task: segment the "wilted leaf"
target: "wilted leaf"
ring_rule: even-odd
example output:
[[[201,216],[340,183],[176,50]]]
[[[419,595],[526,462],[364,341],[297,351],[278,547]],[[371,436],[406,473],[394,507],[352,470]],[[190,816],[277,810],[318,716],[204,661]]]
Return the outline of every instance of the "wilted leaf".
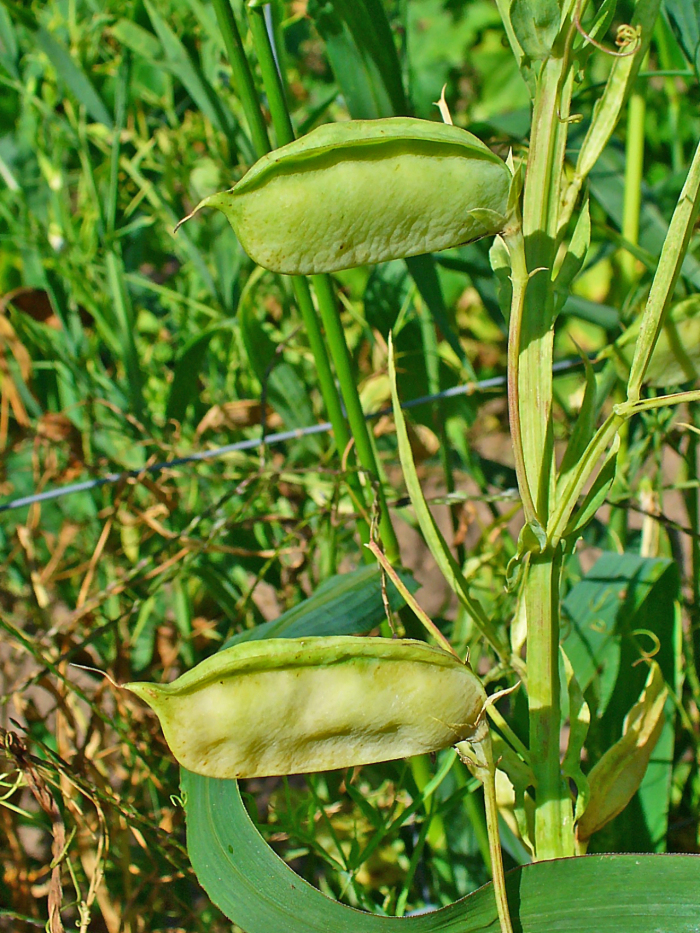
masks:
[[[642,783],[651,756],[664,724],[664,706],[668,693],[661,670],[657,663],[652,661],[646,686],[639,700],[625,719],[623,735],[603,756],[588,775],[589,791],[589,802],[576,828],[578,842],[584,845],[589,838],[625,808]]]

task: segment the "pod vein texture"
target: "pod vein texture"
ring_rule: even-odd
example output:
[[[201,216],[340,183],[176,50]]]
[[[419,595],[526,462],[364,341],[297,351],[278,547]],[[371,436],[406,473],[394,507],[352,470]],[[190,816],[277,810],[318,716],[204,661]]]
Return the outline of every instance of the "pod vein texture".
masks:
[[[333,637],[268,640],[238,644],[211,657],[169,685],[135,683],[124,685],[152,707],[160,720],[168,744],[179,763],[195,773],[218,778],[244,778],[328,770],[406,757],[450,746],[474,735],[487,699],[482,684],[468,666],[441,649],[412,639]]]
[[[455,126],[411,118],[395,118],[328,124],[260,159],[234,188],[205,198],[193,213],[205,206],[217,207],[227,216],[245,250],[256,263],[273,271],[291,274],[317,274],[445,249],[498,233],[506,223],[511,174],[505,163],[472,134]]]

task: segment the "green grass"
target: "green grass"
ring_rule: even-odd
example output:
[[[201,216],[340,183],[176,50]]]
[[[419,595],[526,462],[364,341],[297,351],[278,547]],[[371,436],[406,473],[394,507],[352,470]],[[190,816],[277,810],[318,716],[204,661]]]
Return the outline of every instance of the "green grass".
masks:
[[[173,235],[173,224],[206,195],[233,184],[254,160],[254,150],[210,2],[55,0],[0,7],[0,463],[1,501],[261,435],[261,396],[268,430],[297,429],[327,419],[306,332],[289,281],[253,267],[222,215],[209,211]],[[0,930],[41,929],[57,896],[49,865],[58,854],[64,924],[97,931],[228,930],[230,925],[199,888],[187,858],[178,771],[150,713],[84,665],[108,672],[115,681],[171,679],[237,635],[294,608],[333,575],[362,565],[355,503],[330,437],[321,436],[171,469],[0,515],[0,721],[6,746],[0,788]],[[591,848],[626,851],[630,819],[644,815],[653,831],[635,841],[646,851],[700,850],[700,551],[697,473],[697,405],[638,415],[624,436],[610,512],[599,512],[563,572],[570,627],[586,625],[581,583],[598,553],[623,550],[644,563],[615,568],[614,584],[629,591],[642,570],[662,581],[641,591],[618,644],[599,647],[607,675],[582,685],[594,715],[589,763],[617,736],[634,697],[614,672],[613,654],[633,650],[632,633],[652,629],[670,649],[662,664],[675,693],[676,726],[666,732],[662,799],[640,796]],[[351,773],[251,783],[243,791],[265,837],[303,876],[335,898],[379,913],[448,903],[486,881],[481,799],[474,783],[451,770],[426,803],[418,775],[400,762]],[[441,253],[434,267],[408,271],[403,262],[339,273],[346,338],[365,409],[388,404],[387,338],[394,327],[400,396],[406,399],[505,371],[506,333],[484,242]],[[641,308],[699,131],[700,87],[670,29],[658,24],[646,68],[683,71],[683,77],[640,77],[646,104],[638,263],[622,260],[625,120],[590,178],[592,245],[556,331],[556,357],[602,350]],[[461,494],[449,499],[466,575],[496,630],[519,647],[518,606],[505,585],[519,526],[505,397],[496,391],[415,409],[408,427],[424,490],[449,529],[445,496],[452,482]],[[408,99],[415,114],[432,119],[443,82],[455,122],[469,127],[503,156],[526,151],[528,92],[504,43],[496,8],[489,2],[387,3]],[[401,105],[396,82],[382,99],[348,80],[359,71],[357,45],[337,37],[316,3],[275,5],[290,110],[297,133],[363,108]],[[383,418],[373,431],[405,564],[426,585],[416,597],[494,687],[512,682],[431,571],[405,496],[393,429]],[[573,98],[584,121],[569,134],[573,158],[611,62],[596,52]],[[563,443],[581,406],[585,377],[577,372],[556,380],[555,437]],[[598,385],[604,411],[624,396],[620,374],[610,365]],[[694,294],[700,283],[696,236],[677,296]],[[527,709],[518,693],[504,705],[512,728],[526,741]],[[513,831],[504,840],[510,867],[527,857]],[[392,63],[370,48],[380,73],[390,74]],[[443,752],[422,777],[439,773]],[[250,35],[243,36],[257,78]],[[414,635],[410,616],[399,620]]]

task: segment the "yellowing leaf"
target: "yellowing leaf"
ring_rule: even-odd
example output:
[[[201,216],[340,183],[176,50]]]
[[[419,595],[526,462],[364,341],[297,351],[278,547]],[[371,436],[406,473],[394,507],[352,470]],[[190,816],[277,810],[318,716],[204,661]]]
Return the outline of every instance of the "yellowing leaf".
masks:
[[[668,693],[659,664],[652,661],[647,682],[639,700],[626,717],[623,727],[623,735],[603,756],[588,775],[589,799],[587,807],[577,825],[577,840],[583,848],[592,834],[602,828],[625,808],[641,784],[650,758],[664,724],[664,706]]]

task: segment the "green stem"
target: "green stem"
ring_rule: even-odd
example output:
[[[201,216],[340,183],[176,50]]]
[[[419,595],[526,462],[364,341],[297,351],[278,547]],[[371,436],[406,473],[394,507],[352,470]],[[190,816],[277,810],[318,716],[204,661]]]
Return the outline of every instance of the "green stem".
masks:
[[[664,80],[664,86],[668,101],[668,131],[671,149],[671,166],[674,173],[678,173],[682,171],[684,165],[683,142],[680,130],[680,118],[681,108],[679,91],[674,77],[668,75]],[[676,44],[669,27],[664,17],[660,16],[657,20],[654,32],[655,43],[659,59],[660,70],[671,71],[674,66],[671,50],[671,43]]]
[[[537,859],[547,859],[574,855],[573,814],[570,796],[562,779],[560,765],[560,732],[561,720],[559,664],[559,579],[561,560],[561,548],[537,555],[531,555],[527,566],[524,592],[527,621],[527,651],[529,714],[529,739],[532,767],[536,782],[535,846]]]
[[[233,82],[237,94],[242,103],[255,149],[258,158],[271,150],[265,121],[261,110],[257,91],[245,52],[239,30],[229,0],[212,0],[232,70]]]
[[[644,129],[646,108],[645,97],[645,83],[639,83],[629,100],[628,107],[625,172],[625,182],[622,224],[622,236],[633,245],[638,244],[644,160]],[[620,257],[620,265],[623,279],[622,286],[626,293],[633,284],[636,277],[636,259],[631,253],[625,250]],[[647,56],[642,67],[649,61]]]
[[[554,477],[553,441],[551,417],[552,397],[553,305],[552,271],[559,218],[560,198],[572,80],[563,74],[564,62],[563,58],[553,58],[543,64],[534,104],[532,133],[523,198],[523,232],[528,280],[524,300],[519,347],[510,351],[519,355],[518,406],[525,474],[537,514],[541,523],[548,512]],[[528,490],[520,489],[525,503]]]
[[[459,756],[473,774],[483,783],[488,838],[492,876],[501,933],[513,933],[506,890],[501,847],[499,839],[498,814],[495,780],[496,767],[493,755],[492,743],[487,721],[485,717],[479,723],[475,735],[469,740],[458,743],[456,747]]]
[[[520,360],[523,314],[528,278],[522,230],[519,228],[503,236],[509,249],[511,265],[511,279],[513,294],[510,312],[509,327],[507,372],[509,420],[515,465],[525,519],[528,524],[539,522],[527,474],[523,445],[520,406]]]
[[[420,298],[416,303],[421,331],[423,351],[429,394],[436,395],[441,391],[439,350],[435,323],[424,301]],[[450,456],[450,450],[446,428],[446,415],[444,402],[435,402],[430,406],[434,430],[440,442],[439,452],[447,493],[454,492],[455,485]],[[453,503],[450,507],[450,514],[453,533],[456,534],[459,526],[459,507]],[[464,565],[465,555],[464,546],[461,544],[456,547],[457,557],[460,566]]]
[[[248,20],[267,98],[278,146],[282,146],[294,141],[295,135],[290,116],[280,75],[278,70],[264,16],[264,8],[247,6]]]
[[[322,321],[346,410],[360,465],[377,487],[380,509],[380,531],[389,560],[394,561],[399,558],[399,549],[387,507],[367,424],[361,406],[348,350],[330,277],[324,274],[312,277]],[[274,127],[279,142],[283,145],[294,140],[294,133],[285,99],[282,85],[275,61],[262,9],[248,7],[248,13],[250,26],[260,65]]]
[[[342,407],[307,279],[301,276],[292,276],[292,285],[316,367],[318,381],[325,408],[332,426],[337,449],[341,456],[349,445],[351,437]],[[243,46],[239,30],[229,0],[214,0],[216,14],[232,67],[235,87],[243,105],[253,138],[254,146],[259,157],[270,151],[270,144],[254,81]],[[250,11],[250,25],[265,84],[277,138],[282,144],[292,141],[294,137],[292,126],[263,18],[263,11]],[[359,477],[352,471],[348,475],[348,484],[351,495],[361,515],[365,512],[365,501]],[[358,530],[363,544],[369,540],[369,525],[361,516],[358,520]]]
[[[328,275],[316,275],[312,280],[318,300],[319,310],[344,402],[360,465],[375,486],[379,507],[379,530],[388,560],[393,563],[399,560],[400,554],[398,543],[388,510],[385,494],[379,476],[373,446],[355,382],[351,358],[347,345],[331,280]]]
[[[351,435],[344,415],[328,357],[328,353],[319,324],[318,316],[315,309],[308,280],[302,276],[292,276],[292,283],[298,307],[300,311],[316,366],[319,384],[324,402],[332,427],[338,453],[342,457],[350,445]],[[360,537],[363,545],[370,540],[369,524],[364,517],[366,510],[366,501],[360,480],[356,472],[351,469],[347,475],[347,482],[351,496],[360,515],[357,524]],[[369,564],[371,560],[364,551],[363,557]]]
[[[562,181],[573,75],[564,55],[543,62],[535,95],[531,141],[523,198],[523,232],[527,278],[521,322],[511,335],[510,362],[517,353],[519,368],[516,385],[509,384],[510,406],[517,405],[525,479],[520,491],[525,505],[529,489],[539,522],[546,526],[554,488],[554,453],[552,423],[552,364],[554,327],[552,273],[560,218]],[[527,661],[532,765],[536,780],[536,855],[538,859],[573,856],[574,846],[571,799],[560,773],[559,746],[560,725],[559,672],[559,591],[560,549],[547,548],[539,553],[530,553],[523,581],[523,596],[527,619]],[[518,290],[514,283],[514,312],[518,314]]]

